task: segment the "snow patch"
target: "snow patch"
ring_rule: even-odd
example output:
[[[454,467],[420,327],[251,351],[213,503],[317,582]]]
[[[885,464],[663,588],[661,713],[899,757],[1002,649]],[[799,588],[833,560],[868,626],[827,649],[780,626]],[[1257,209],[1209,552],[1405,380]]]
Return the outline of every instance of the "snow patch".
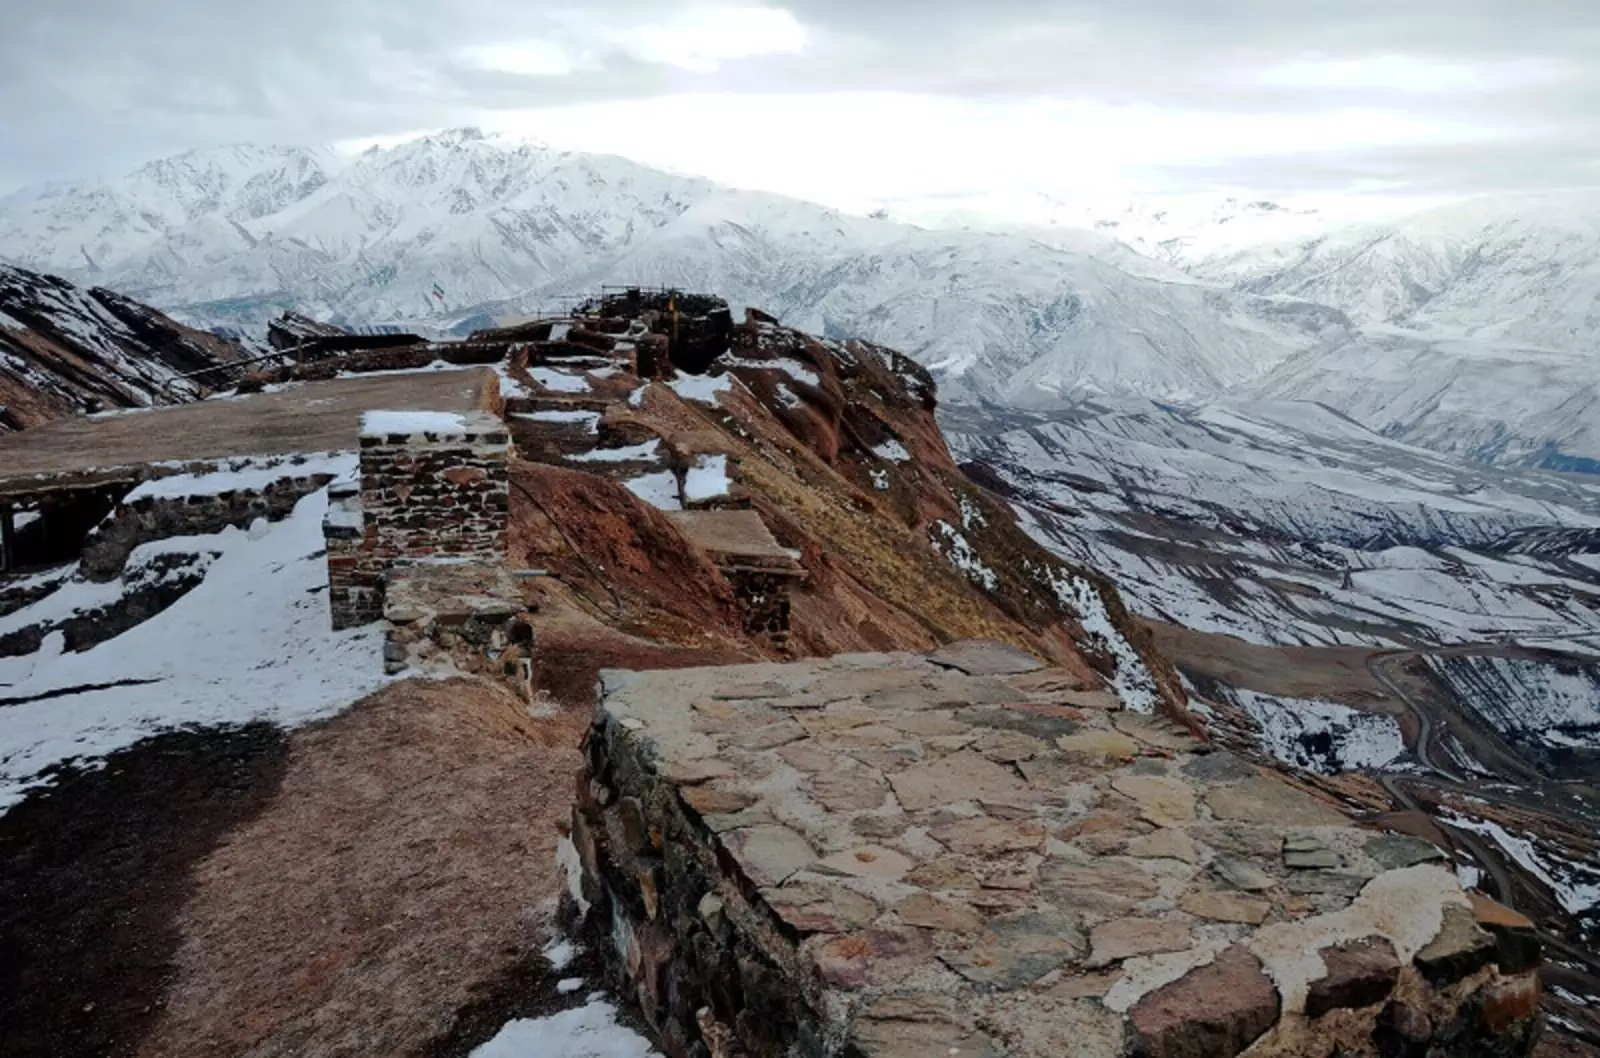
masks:
[[[984,563],[963,534],[953,526],[941,520],[935,520],[930,527],[939,539],[933,540],[933,547],[958,571],[962,573],[972,582],[989,591],[996,591],[1000,585],[998,575]]]
[[[548,945],[541,953],[554,971],[559,972],[567,968],[576,957],[578,950],[575,944],[570,940],[563,938]]]
[[[395,410],[391,411],[366,411],[362,417],[362,436],[395,435],[411,435],[427,433],[445,435],[466,433],[467,429],[465,418],[459,413],[432,411]]]
[[[1277,759],[1294,766],[1329,775],[1357,769],[1381,769],[1402,759],[1406,752],[1398,722],[1392,717],[1367,714],[1327,700],[1272,696],[1241,688],[1224,688],[1220,690],[1259,724],[1262,745]]]
[[[1473,820],[1447,811],[1441,815],[1441,820],[1460,829],[1490,837],[1504,852],[1544,885],[1569,914],[1579,915],[1600,907],[1600,874],[1592,867],[1585,868],[1550,857],[1553,862],[1547,863],[1533,840],[1513,835],[1496,823],[1486,820]]]
[[[907,462],[911,457],[909,452],[898,439],[891,439],[872,448],[873,453],[882,459],[896,463]]]
[[[683,497],[686,502],[702,501],[727,495],[731,485],[727,467],[727,456],[722,454],[700,455],[686,473],[683,488]]]
[[[735,357],[727,357],[722,361],[728,366],[748,369],[777,371],[788,375],[794,380],[817,388],[821,388],[821,379],[813,368],[793,358],[758,359]]]
[[[331,715],[386,684],[381,661],[381,632],[371,627],[334,633],[329,628],[322,521],[327,509],[326,489],[302,499],[287,520],[207,536],[159,541],[160,549],[216,553],[203,581],[162,613],[115,638],[81,653],[60,653],[60,635],[36,655],[0,659],[0,681],[8,698],[24,698],[73,687],[145,680],[145,684],[74,693],[0,708],[0,808],[8,807],[41,781],[39,772],[65,759],[102,756],[158,731],[185,724],[233,724],[259,720],[292,725]],[[53,594],[9,616],[29,624],[63,607]]]
[[[626,488],[642,501],[660,510],[677,511],[682,509],[679,493],[677,479],[671,471],[661,471],[630,479],[624,483]]]
[[[227,468],[199,473],[178,474],[144,482],[126,496],[124,504],[143,498],[178,499],[199,496],[212,496],[231,491],[258,491],[287,478],[329,475],[336,479],[355,472],[359,457],[354,453],[324,453],[295,462],[281,457],[256,457],[232,461]]]
[[[505,1025],[495,1037],[470,1052],[470,1058],[659,1058],[646,1039],[617,1022],[617,1009],[607,1001],[592,1001],[584,1006],[542,1018],[514,1020]]]
[[[601,417],[599,412],[576,410],[545,410],[525,413],[513,413],[514,418],[537,422],[582,424],[588,433],[594,434],[598,433],[598,423]]]
[[[565,393],[587,393],[591,391],[590,384],[584,377],[537,365],[528,367],[529,375],[543,388],[554,392]]]
[[[732,387],[732,375],[693,375],[683,374],[666,384],[682,399],[693,402],[715,405],[717,394],[730,391]]]
[[[1155,682],[1138,653],[1115,626],[1099,593],[1091,583],[1060,568],[1046,565],[1042,577],[1063,606],[1076,615],[1090,643],[1108,654],[1115,664],[1115,674],[1110,681],[1127,709],[1144,713],[1154,713],[1160,701]]]
[[[658,457],[660,450],[660,440],[653,440],[636,445],[616,448],[600,448],[573,455],[568,458],[575,462],[621,462],[652,461]]]

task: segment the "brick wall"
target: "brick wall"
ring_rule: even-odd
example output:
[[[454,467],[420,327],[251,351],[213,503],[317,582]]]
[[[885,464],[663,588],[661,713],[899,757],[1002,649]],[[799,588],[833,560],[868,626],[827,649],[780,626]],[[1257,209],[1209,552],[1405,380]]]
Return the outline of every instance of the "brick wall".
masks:
[[[367,623],[383,615],[383,580],[396,565],[444,559],[500,564],[505,560],[509,501],[507,462],[509,444],[505,425],[493,414],[373,412],[365,416],[361,438],[359,492],[346,488],[333,495],[325,531],[329,546],[330,604],[336,629]]]

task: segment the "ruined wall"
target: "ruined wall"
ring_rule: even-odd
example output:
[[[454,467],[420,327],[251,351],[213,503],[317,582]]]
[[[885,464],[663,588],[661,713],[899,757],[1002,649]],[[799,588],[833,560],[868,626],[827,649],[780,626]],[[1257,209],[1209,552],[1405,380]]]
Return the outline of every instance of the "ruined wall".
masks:
[[[330,483],[335,474],[323,461],[302,465],[287,461],[280,467],[282,476],[255,486],[185,493],[184,482],[228,473],[224,468],[159,479],[137,488],[87,536],[81,555],[81,569],[90,580],[105,582],[119,575],[132,551],[142,544],[173,537],[211,535],[230,527],[245,529],[260,517],[273,522],[287,518],[299,501]]]
[[[781,647],[787,644],[790,632],[791,586],[801,578],[796,573],[749,567],[724,567],[722,571],[733,587],[743,614],[743,629],[747,635],[766,638],[775,646]]]
[[[364,624],[383,615],[384,580],[394,567],[422,561],[453,560],[503,564],[506,552],[509,502],[507,460],[510,446],[504,423],[490,413],[371,412],[364,418],[359,459],[359,491],[344,487],[333,494],[324,530],[328,542],[330,606],[335,629]]]
[[[361,504],[361,483],[353,478],[329,485],[329,509],[324,519],[323,531],[326,544],[329,581],[329,604],[333,630],[340,630],[363,625],[381,618],[383,606],[382,576],[370,563],[363,564],[362,554],[367,538]]]
[[[394,569],[387,578],[383,615],[390,623],[384,646],[385,670],[394,675],[408,668],[470,673],[501,681],[525,697],[531,697],[533,635],[526,605],[514,577],[501,565],[449,562],[426,562]]]

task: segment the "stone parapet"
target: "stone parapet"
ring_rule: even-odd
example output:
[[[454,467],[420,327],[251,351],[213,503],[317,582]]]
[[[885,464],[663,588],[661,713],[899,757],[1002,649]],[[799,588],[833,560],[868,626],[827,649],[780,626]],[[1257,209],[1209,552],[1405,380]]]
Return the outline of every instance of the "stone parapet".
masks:
[[[1001,644],[968,643],[930,655],[873,655],[655,673],[606,672],[572,824],[590,927],[625,995],[635,1000],[669,1058],[718,1054],[810,1058],[1056,1058],[1216,1058],[1347,1054],[1516,1056],[1528,1053],[1537,1027],[1538,978],[1523,944],[1498,943],[1433,845],[1358,828],[1338,809],[1156,717],[1123,710],[1118,701]]]

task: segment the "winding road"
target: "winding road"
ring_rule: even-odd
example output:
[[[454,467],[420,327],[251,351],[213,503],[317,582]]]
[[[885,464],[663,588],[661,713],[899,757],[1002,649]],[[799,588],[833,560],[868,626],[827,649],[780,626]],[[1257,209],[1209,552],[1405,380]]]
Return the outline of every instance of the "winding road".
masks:
[[[1418,733],[1412,751],[1422,765],[1441,779],[1436,785],[1458,787],[1457,792],[1492,801],[1504,800],[1482,783],[1470,784],[1466,778],[1438,763],[1434,755],[1438,726],[1428,708],[1419,702],[1384,671],[1386,664],[1417,656],[1414,651],[1387,651],[1373,653],[1366,661],[1368,670],[1384,689],[1403,705],[1417,719]],[[1408,810],[1426,815],[1447,832],[1450,838],[1468,851],[1485,872],[1494,900],[1518,911],[1515,879],[1498,847],[1492,847],[1478,835],[1443,822],[1422,806],[1405,788],[1406,776],[1393,774],[1377,775],[1378,781],[1393,798]],[[1538,935],[1548,950],[1558,952],[1569,961],[1585,966],[1591,973],[1600,974],[1600,955],[1539,928]],[[1432,653],[1443,655],[1482,652],[1484,647],[1445,648]]]

